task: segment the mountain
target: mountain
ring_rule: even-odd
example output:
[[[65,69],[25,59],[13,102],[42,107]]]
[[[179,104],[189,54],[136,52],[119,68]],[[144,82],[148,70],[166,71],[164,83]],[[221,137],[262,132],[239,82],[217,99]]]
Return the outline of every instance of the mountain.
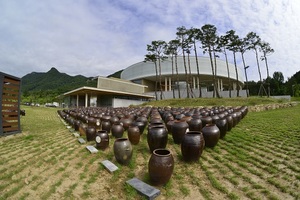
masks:
[[[97,79],[85,77],[81,75],[73,76],[71,76],[65,73],[60,73],[57,69],[53,67],[48,72],[44,73],[37,72],[33,72],[24,76],[21,78],[22,82],[22,93],[34,92],[43,91],[52,91],[58,93],[62,93],[75,89],[79,87],[86,86],[96,87],[97,83]]]

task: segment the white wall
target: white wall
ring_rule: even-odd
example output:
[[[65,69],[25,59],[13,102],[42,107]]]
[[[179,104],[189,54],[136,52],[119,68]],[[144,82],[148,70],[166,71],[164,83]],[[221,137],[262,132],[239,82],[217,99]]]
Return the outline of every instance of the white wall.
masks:
[[[112,107],[116,108],[117,107],[126,107],[132,105],[139,105],[146,102],[147,101],[137,100],[123,99],[119,99],[115,98],[114,97]]]

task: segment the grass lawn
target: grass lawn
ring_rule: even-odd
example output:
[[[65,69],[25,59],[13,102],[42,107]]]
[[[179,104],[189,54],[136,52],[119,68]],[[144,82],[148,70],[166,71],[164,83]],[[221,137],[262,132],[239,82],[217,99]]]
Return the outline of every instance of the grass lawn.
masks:
[[[81,145],[61,121],[57,115],[56,108],[23,107],[26,111],[26,116],[21,117],[22,134],[0,138],[0,199],[144,199],[139,194],[125,183],[128,179],[135,177],[149,183],[148,166],[150,155],[147,143],[147,131],[144,132],[138,145],[133,146],[133,157],[128,167],[117,164],[113,154],[113,145],[114,139],[111,135],[109,148],[96,154],[90,154],[85,148],[85,144]],[[205,148],[199,162],[193,163],[185,163],[181,158],[180,145],[175,144],[170,134],[167,147],[172,152],[175,162],[174,172],[168,184],[157,188],[161,190],[161,195],[156,199],[300,199],[300,105],[290,108],[257,112],[249,112],[247,116],[222,139],[218,143],[214,148]],[[116,164],[120,169],[111,175],[99,162],[107,159]],[[236,106],[241,103],[228,102],[222,99],[214,105],[209,105],[199,101],[197,105],[209,106],[228,105]],[[174,102],[169,106],[184,106],[184,104]],[[258,104],[253,102],[249,99],[247,105]],[[190,107],[196,105],[185,102]],[[263,100],[270,104],[269,99]],[[91,146],[95,142],[89,142]],[[161,106],[165,106],[162,101]]]

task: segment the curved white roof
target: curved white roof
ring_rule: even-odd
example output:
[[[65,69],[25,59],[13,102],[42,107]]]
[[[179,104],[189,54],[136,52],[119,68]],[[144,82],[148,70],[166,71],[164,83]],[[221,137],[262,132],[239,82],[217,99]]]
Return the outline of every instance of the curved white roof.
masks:
[[[132,65],[123,70],[121,74],[121,78],[127,80],[132,80],[130,81],[138,80],[142,79],[155,80],[156,75],[155,70],[155,66],[153,62],[139,62]],[[211,75],[212,77],[212,70],[209,57],[197,57],[199,65],[200,79],[212,80]],[[224,80],[228,79],[228,75],[226,62],[217,58],[217,77]],[[161,73],[162,77],[168,76],[168,77],[172,76],[172,61],[170,57],[161,63]],[[180,80],[184,80],[185,72],[184,65],[184,61],[182,56],[178,56],[177,60],[178,72],[180,76]],[[191,75],[197,76],[197,72],[196,57],[194,56],[190,56]],[[236,80],[235,66],[228,62],[229,68],[229,75],[232,80]],[[242,73],[238,66],[238,74],[239,82],[243,84],[244,81]],[[189,74],[188,63],[188,59],[186,56],[186,65]],[[173,74],[176,75],[175,66],[175,58],[174,60],[174,65]]]

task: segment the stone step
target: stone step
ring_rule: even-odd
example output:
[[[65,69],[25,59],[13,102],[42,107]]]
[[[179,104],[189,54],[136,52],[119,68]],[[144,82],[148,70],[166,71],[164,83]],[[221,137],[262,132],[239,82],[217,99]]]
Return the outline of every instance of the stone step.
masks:
[[[117,170],[118,170],[118,167],[113,163],[108,160],[105,160],[101,162],[107,170],[111,173],[112,173]]]
[[[133,178],[125,182],[130,185],[134,188],[141,194],[145,196],[150,200],[154,199],[158,196],[160,195],[160,190],[159,190],[136,178]]]
[[[90,152],[91,153],[97,153],[98,151],[94,146],[88,145],[90,146],[86,146],[86,147]]]

